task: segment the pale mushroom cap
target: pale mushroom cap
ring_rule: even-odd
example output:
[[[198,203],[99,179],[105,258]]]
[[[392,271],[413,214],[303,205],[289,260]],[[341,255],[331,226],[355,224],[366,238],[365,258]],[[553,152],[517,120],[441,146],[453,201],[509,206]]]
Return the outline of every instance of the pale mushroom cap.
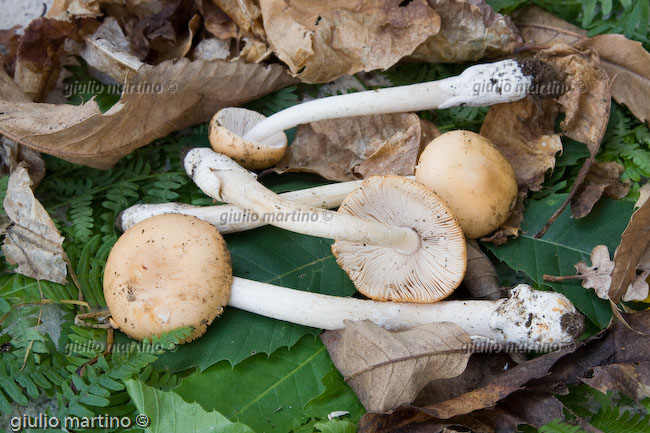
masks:
[[[194,332],[184,341],[191,341],[204,333],[208,325],[221,313],[229,298],[232,279],[230,256],[222,236],[213,225],[192,216],[173,214],[164,214],[147,219],[133,226],[120,237],[111,251],[106,264],[103,283],[105,299],[113,320],[121,330],[131,337],[139,340],[185,326],[194,326]]]
[[[517,198],[518,188],[515,172],[510,164],[494,145],[485,137],[470,131],[456,130],[441,135],[429,143],[421,155],[416,170],[416,180],[428,187],[447,203],[468,238],[477,238],[490,234],[506,221]]]
[[[230,157],[249,170],[261,170],[274,166],[284,155],[287,145],[287,138],[285,132],[278,132],[259,142],[246,140],[242,137],[258,123],[265,119],[265,116],[254,111],[242,108],[229,107],[218,111],[213,117],[209,126],[209,140],[213,149],[217,152]]]
[[[462,281],[466,267],[466,245],[462,230],[444,203],[430,190],[422,185],[399,176],[374,176],[367,179],[359,188],[348,195],[339,207],[339,212],[389,224],[413,229],[421,236],[421,246],[414,254],[406,254],[392,248],[366,245],[345,241],[337,241],[331,246],[338,263],[348,274],[355,284],[358,291],[372,299],[384,301],[427,303],[435,302],[448,296]]]

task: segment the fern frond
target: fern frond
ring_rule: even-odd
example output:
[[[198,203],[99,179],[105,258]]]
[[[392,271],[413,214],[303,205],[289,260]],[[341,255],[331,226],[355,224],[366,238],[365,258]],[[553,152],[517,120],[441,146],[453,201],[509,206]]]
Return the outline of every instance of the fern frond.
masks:
[[[604,407],[589,421],[592,425],[605,433],[650,433],[650,415],[632,414],[626,411],[621,414],[619,408],[613,407]]]
[[[539,433],[587,433],[578,426],[575,426],[562,422],[559,420],[554,420],[539,428]]]

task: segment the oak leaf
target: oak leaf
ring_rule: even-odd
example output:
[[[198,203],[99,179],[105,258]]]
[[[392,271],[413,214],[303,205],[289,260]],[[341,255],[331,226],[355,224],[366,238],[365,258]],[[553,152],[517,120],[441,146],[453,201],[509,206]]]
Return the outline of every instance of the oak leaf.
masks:
[[[62,284],[66,284],[66,265],[67,257],[62,247],[63,238],[44,208],[35,197],[31,188],[32,182],[25,164],[21,162],[10,176],[3,205],[5,211],[11,222],[5,233],[5,237],[2,250],[8,263],[18,265],[14,272],[39,280],[47,280]]]
[[[608,295],[612,280],[611,275],[614,268],[614,263],[610,258],[608,248],[604,245],[599,245],[593,248],[590,256],[591,262],[591,266],[589,266],[583,261],[576,264],[575,267],[579,275],[583,276],[582,286],[585,288],[593,288],[600,299],[609,299]]]
[[[53,155],[69,161],[97,168],[109,168],[121,158],[134,150],[170,133],[198,123],[205,122],[220,108],[239,105],[290,84],[294,81],[280,65],[262,65],[220,61],[209,62],[181,59],[175,62],[167,61],[154,66],[144,65],[125,84],[125,90],[117,104],[102,115],[94,99],[81,106],[25,103],[25,97],[0,67],[0,133],[37,151]],[[127,91],[144,85],[157,86],[160,91]]]
[[[334,363],[369,412],[382,413],[390,412],[401,404],[412,402],[420,390],[431,380],[447,378],[457,376],[465,370],[470,354],[471,339],[459,326],[451,323],[433,323],[412,328],[406,331],[390,332],[369,321],[355,322],[346,321],[344,330],[326,331],[321,337],[327,348]]]

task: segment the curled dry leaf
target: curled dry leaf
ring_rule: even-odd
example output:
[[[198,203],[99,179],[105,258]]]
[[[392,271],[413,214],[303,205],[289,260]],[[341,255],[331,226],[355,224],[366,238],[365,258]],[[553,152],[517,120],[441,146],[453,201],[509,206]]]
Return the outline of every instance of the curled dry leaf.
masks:
[[[625,104],[638,119],[645,122],[650,121],[650,105],[648,101],[650,97],[650,54],[643,47],[641,42],[629,40],[622,35],[615,34],[599,35],[580,42],[576,45],[594,50],[598,53],[602,65],[612,81],[611,94],[618,103]]]
[[[143,83],[160,88],[160,92],[124,92],[119,102],[103,115],[93,100],[81,106],[28,103],[15,84],[0,68],[0,133],[37,151],[53,155],[66,160],[99,168],[108,168],[121,158],[134,150],[170,133],[195,124],[208,121],[213,114],[222,107],[239,105],[295,82],[280,65],[261,65],[221,61],[207,62],[182,59],[176,62],[168,61],[155,66],[143,65],[134,76],[125,83],[125,89],[136,89]]]
[[[429,6],[435,10],[441,17],[441,26],[439,32],[431,36],[421,45],[416,50],[411,57],[421,61],[437,63],[452,63],[478,60],[485,57],[495,57],[512,53],[514,49],[522,45],[523,41],[518,31],[509,18],[496,12],[483,0],[428,0]]]
[[[579,275],[583,276],[582,286],[585,288],[593,288],[600,299],[609,299],[609,289],[612,281],[611,274],[614,268],[614,262],[610,259],[610,255],[607,246],[603,245],[599,245],[594,247],[590,255],[591,263],[590,267],[583,261],[576,264],[575,267]]]
[[[470,293],[473,298],[488,299],[493,300],[501,297],[502,288],[499,283],[497,272],[492,263],[487,256],[480,248],[478,244],[475,240],[467,240],[467,267],[463,283]]]
[[[520,191],[518,194],[517,199],[512,209],[508,218],[504,224],[492,234],[488,237],[482,238],[481,241],[488,242],[498,245],[506,244],[509,238],[518,236],[524,219],[525,201],[527,195],[527,191]]]
[[[413,0],[404,5],[400,0],[350,0],[317,3],[309,0],[261,0],[260,4],[267,38],[275,54],[288,65],[292,73],[304,82],[311,83],[327,82],[344,75],[349,75],[365,70],[386,69],[405,56],[409,55],[430,36],[437,33],[440,27],[440,17],[427,4],[425,0]]]
[[[142,64],[139,58],[131,53],[128,41],[116,19],[112,17],[107,17],[96,31],[91,35],[85,38],[85,46],[80,56],[91,66],[114,79],[119,83],[123,83],[125,80],[134,75]]]
[[[563,149],[559,134],[554,134],[554,125],[560,106],[552,99],[539,99],[528,96],[524,99],[510,103],[494,105],[490,109],[482,126],[480,133],[491,141],[508,160],[513,167],[521,190],[539,191],[544,180],[544,176],[547,171],[555,167],[555,154]]]
[[[0,136],[0,176],[10,175],[19,165],[22,161],[26,164],[32,183],[32,187],[36,188],[45,175],[46,170],[44,162],[39,153],[17,143],[5,137]]]
[[[266,40],[266,35],[262,21],[262,12],[256,0],[212,0],[218,7],[234,21],[241,34],[256,38],[262,40]]]
[[[340,181],[355,180],[377,174],[412,175],[421,148],[439,134],[434,125],[412,113],[400,113],[325,120],[299,126],[296,138],[274,170],[279,173],[295,171],[316,173],[327,179]]]
[[[42,99],[55,85],[58,78],[59,68],[59,58],[63,50],[64,43],[67,39],[72,38],[81,30],[75,23],[44,18],[38,18],[30,23],[20,41],[17,52],[14,76],[14,80],[31,99],[37,101]]]
[[[632,285],[633,292],[637,292],[635,297],[645,294],[644,300],[648,294],[645,279],[650,273],[650,256],[648,252],[650,245],[650,201],[646,201],[640,208],[635,211],[621,237],[621,241],[614,255],[614,269],[612,273],[612,281],[609,291],[609,297],[615,304],[625,298],[629,300],[631,295],[624,297],[628,291],[628,286]],[[644,277],[636,274],[639,267],[642,272],[647,272]],[[639,293],[645,284],[645,293]],[[638,281],[634,286],[634,282],[640,278],[644,280],[643,282]]]
[[[620,178],[624,171],[624,167],[620,164],[614,161],[608,162],[601,162],[595,161],[590,167],[588,172],[582,184],[577,189],[575,194],[571,200],[571,208],[574,218],[581,218],[589,214],[597,201],[604,195],[611,198],[620,199],[626,196],[629,192],[631,183],[629,179],[621,182]]]
[[[433,380],[457,376],[465,370],[470,354],[468,348],[471,344],[471,339],[459,326],[449,323],[433,323],[412,328],[406,331],[392,333],[369,321],[357,322],[346,321],[345,329],[325,332],[321,337],[326,346],[335,365],[355,392],[368,412],[385,413],[390,412],[400,405],[411,402],[424,385]]]
[[[38,280],[42,279],[62,284],[66,284],[66,255],[62,247],[63,239],[44,208],[35,197],[31,188],[32,183],[25,165],[21,162],[10,176],[6,194],[3,205],[6,213],[12,223],[6,231],[2,249],[6,259],[11,264],[17,264],[16,272]]]
[[[642,121],[650,120],[650,108],[646,101],[650,98],[650,54],[645,50],[640,42],[629,40],[622,35],[614,34],[599,35],[592,38],[587,38],[587,32],[537,7],[523,9],[515,14],[515,21],[527,43],[534,45],[549,45],[563,43],[578,47],[591,49],[597,52],[602,66],[609,76],[612,82],[611,94],[614,99],[619,103],[627,105],[634,115]]]
[[[211,0],[202,0],[200,3],[200,11],[203,17],[204,26],[207,31],[218,39],[225,40],[237,37],[237,24]]]

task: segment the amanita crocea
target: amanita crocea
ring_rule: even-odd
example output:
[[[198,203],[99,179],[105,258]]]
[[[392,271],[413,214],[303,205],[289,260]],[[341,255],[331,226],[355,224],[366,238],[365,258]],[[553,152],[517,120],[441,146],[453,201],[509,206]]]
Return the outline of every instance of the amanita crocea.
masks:
[[[269,317],[323,329],[341,329],[345,320],[370,320],[390,330],[400,330],[431,322],[455,322],[475,339],[542,349],[547,345],[570,345],[582,330],[582,319],[568,299],[557,293],[536,291],[525,285],[516,286],[509,298],[492,301],[445,301],[434,304],[414,304],[373,301],[316,294],[233,277],[225,241],[215,227],[192,216],[167,214],[153,217],[134,226],[122,235],[110,253],[104,276],[104,295],[114,324],[131,337],[140,339],[163,333],[182,326],[194,326],[195,330],[188,340],[198,337],[222,311],[228,299],[228,305]]]
[[[238,205],[242,208],[260,215],[268,215],[267,222],[278,227],[299,233],[337,240],[332,248],[339,264],[349,275],[360,292],[373,299],[409,302],[434,302],[448,296],[462,281],[466,265],[466,246],[462,231],[444,203],[430,190],[419,183],[395,176],[371,177],[344,199],[338,213],[301,205],[282,198],[258,183],[254,175],[229,158],[206,148],[196,148],[185,153],[184,164],[186,171],[203,192],[217,200]]]
[[[302,103],[278,112],[267,118],[250,110],[238,108],[226,108],[219,111],[212,120],[210,130],[210,141],[216,151],[229,156],[249,169],[259,169],[271,167],[280,160],[286,147],[286,138],[282,132],[301,124],[327,119],[367,115],[417,111],[458,106],[486,106],[518,100],[526,96],[537,79],[531,67],[516,60],[509,59],[492,63],[471,66],[458,76],[430,82],[327,97]]]

